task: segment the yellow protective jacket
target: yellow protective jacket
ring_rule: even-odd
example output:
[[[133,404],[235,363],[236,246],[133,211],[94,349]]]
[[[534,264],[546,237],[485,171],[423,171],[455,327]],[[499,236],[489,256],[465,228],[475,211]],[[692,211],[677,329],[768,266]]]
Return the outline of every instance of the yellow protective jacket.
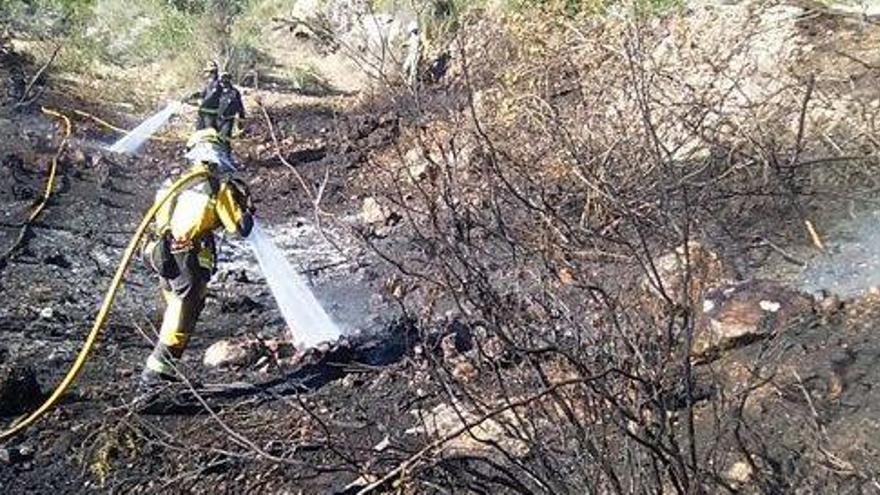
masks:
[[[253,220],[249,210],[250,200],[244,187],[229,180],[223,180],[211,174],[203,180],[188,187],[166,202],[156,215],[156,233],[161,236],[168,232],[174,245],[178,247],[194,246],[204,240],[211,233],[222,225],[228,232],[248,236],[253,225]],[[170,185],[170,181],[157,192],[157,199],[163,196],[166,189]],[[206,169],[205,165],[196,165],[192,170]]]

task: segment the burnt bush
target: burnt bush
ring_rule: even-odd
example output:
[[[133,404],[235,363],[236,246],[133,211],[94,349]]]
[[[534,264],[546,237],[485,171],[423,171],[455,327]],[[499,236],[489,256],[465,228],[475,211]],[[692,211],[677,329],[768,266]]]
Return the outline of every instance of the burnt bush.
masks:
[[[414,490],[438,484],[448,490],[501,488],[520,493],[730,492],[746,484],[763,491],[785,491],[807,483],[811,456],[791,456],[792,444],[774,437],[743,410],[752,380],[733,391],[704,368],[696,372],[690,353],[702,300],[692,286],[716,282],[698,279],[697,262],[684,253],[683,290],[670,290],[655,264],[660,253],[698,240],[729,257],[748,260],[755,238],[823,246],[815,221],[868,198],[876,184],[877,143],[869,137],[876,90],[854,91],[837,83],[841,71],[863,72],[868,69],[807,58],[789,46],[802,43],[796,22],[770,36],[765,28],[777,11],[757,9],[704,23],[649,19],[570,22],[541,16],[496,26],[483,19],[463,28],[454,46],[450,80],[442,88],[427,86],[403,98],[400,121],[407,122],[397,152],[371,161],[372,194],[404,219],[393,240],[364,240],[402,275],[404,307],[422,319],[424,328],[450,310],[479,328],[470,373],[434,358],[431,372],[443,395],[467,421],[460,433],[487,447],[478,455],[409,458],[399,472]],[[845,129],[831,123],[854,108],[856,116]],[[757,382],[768,365],[760,356],[751,377]],[[474,433],[491,421],[498,431],[491,435]],[[828,481],[830,487],[859,478],[855,475]],[[809,410],[801,410],[803,420],[814,429]],[[443,436],[427,450],[441,453]]]

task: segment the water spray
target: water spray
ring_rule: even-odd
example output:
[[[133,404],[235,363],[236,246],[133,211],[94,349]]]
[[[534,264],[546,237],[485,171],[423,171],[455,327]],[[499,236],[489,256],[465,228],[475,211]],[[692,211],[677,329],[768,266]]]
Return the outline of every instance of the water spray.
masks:
[[[303,277],[291,266],[282,252],[272,241],[256,221],[253,229],[247,240],[258,261],[264,276],[291,334],[291,339],[298,348],[309,348],[321,343],[336,340],[341,336],[341,332],[312,293]]]
[[[117,153],[133,154],[163,126],[167,123],[170,118],[182,108],[182,103],[178,101],[172,101],[163,109],[150,117],[113,144],[108,150]]]

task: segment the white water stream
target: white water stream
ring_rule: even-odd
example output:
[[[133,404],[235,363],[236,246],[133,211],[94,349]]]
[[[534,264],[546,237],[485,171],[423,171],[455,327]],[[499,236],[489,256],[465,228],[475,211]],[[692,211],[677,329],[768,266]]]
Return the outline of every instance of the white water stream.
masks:
[[[290,331],[292,340],[297,347],[306,348],[325,342],[337,340],[341,334],[339,327],[335,324],[312,293],[302,276],[290,264],[284,255],[256,222],[253,229],[247,240],[259,263],[263,274]]]
[[[175,114],[181,109],[182,103],[174,100],[163,109],[147,119],[131,131],[108,148],[110,152],[133,154]]]

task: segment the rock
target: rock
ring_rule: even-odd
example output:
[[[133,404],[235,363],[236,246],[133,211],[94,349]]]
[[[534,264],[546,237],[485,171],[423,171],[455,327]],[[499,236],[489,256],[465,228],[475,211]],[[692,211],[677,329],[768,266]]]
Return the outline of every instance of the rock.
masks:
[[[781,331],[793,319],[812,311],[812,301],[810,297],[771,281],[754,280],[729,285],[708,291],[702,304],[703,312],[697,321],[692,351],[694,356],[703,356],[748,343]]]
[[[373,450],[377,452],[382,452],[387,449],[390,445],[390,438],[386,435],[383,440],[373,447]]]
[[[499,451],[491,446],[495,443],[508,454],[521,458],[529,452],[528,444],[508,434],[502,423],[510,425],[515,430],[530,430],[529,426],[520,422],[517,415],[510,410],[480,422],[482,415],[462,405],[456,406],[444,403],[438,405],[429,411],[411,411],[417,418],[425,420],[420,425],[407,431],[412,435],[421,433],[433,438],[443,438],[453,434],[464,426],[464,422],[475,425],[444,443],[444,452],[451,456],[474,456],[497,455]],[[518,413],[525,414],[524,410]]]
[[[371,197],[367,197],[363,203],[361,214],[362,221],[367,224],[384,224],[389,216],[388,212],[383,208],[375,198]]]
[[[13,365],[0,365],[0,416],[12,416],[24,414],[40,404],[43,398],[43,394],[33,369],[28,366]]]
[[[726,478],[737,483],[746,483],[751,478],[753,471],[751,467],[747,462],[740,461],[733,464],[726,474]]]
[[[343,388],[350,389],[358,386],[362,384],[363,380],[355,373],[349,373],[342,379],[341,384]]]
[[[499,337],[495,336],[490,336],[482,343],[482,348],[487,357],[492,360],[499,360],[506,359],[509,355],[509,349]]]
[[[433,157],[426,156],[423,149],[417,147],[412,149],[405,153],[404,158],[404,163],[408,173],[408,177],[411,181],[416,182],[425,178],[432,180],[437,177],[438,170],[438,166]]]
[[[452,373],[453,377],[457,379],[460,382],[465,384],[473,382],[478,377],[479,373],[475,366],[466,359],[462,359],[455,364]]]
[[[831,315],[840,311],[843,307],[843,303],[837,295],[822,295],[825,296],[818,300],[817,308],[822,314]]]
[[[54,312],[53,308],[49,307],[46,307],[41,310],[39,314],[40,318],[44,319],[45,320],[51,320],[54,316]]]
[[[688,266],[690,273],[690,301],[700,301],[704,293],[710,288],[731,283],[736,277],[735,270],[725,264],[718,255],[696,242],[692,241],[688,243],[687,256],[684,245],[677,247],[674,251],[661,256],[653,261],[656,274],[648,267],[649,271],[642,283],[644,288],[656,296],[662,297],[663,292],[675,302],[681,302]]]
[[[73,152],[71,156],[71,160],[73,164],[77,165],[81,165],[87,163],[87,157],[81,149],[77,148]]]
[[[209,367],[240,367],[249,365],[257,361],[259,354],[258,349],[253,340],[247,340],[236,342],[230,339],[226,339],[213,343],[205,352],[203,360],[203,364]]]
[[[263,340],[245,338],[220,340],[211,345],[205,352],[202,362],[208,367],[242,367],[254,365],[258,367],[263,366],[268,370],[271,365],[288,359],[296,355],[296,347],[286,338],[277,337]]]

